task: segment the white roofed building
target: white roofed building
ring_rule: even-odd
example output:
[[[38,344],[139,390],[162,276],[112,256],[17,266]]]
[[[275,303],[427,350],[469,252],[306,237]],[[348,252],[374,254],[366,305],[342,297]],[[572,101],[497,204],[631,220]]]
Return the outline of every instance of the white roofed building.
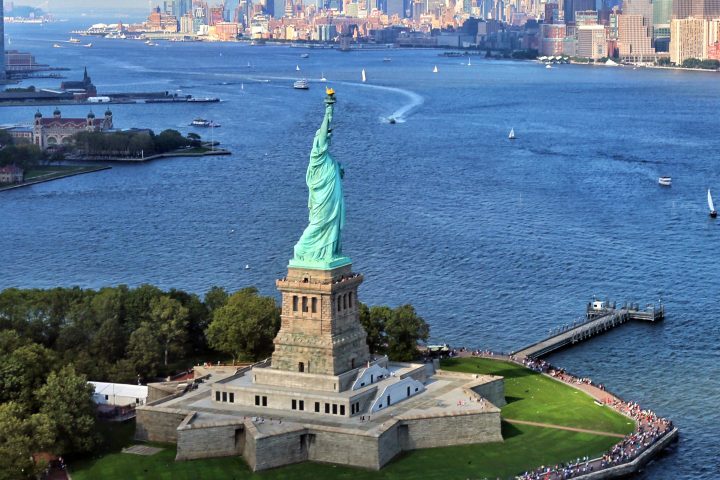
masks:
[[[95,386],[95,392],[93,396],[93,401],[98,405],[122,406],[135,405],[145,405],[148,395],[148,386],[127,384],[100,382],[90,381],[89,383]]]

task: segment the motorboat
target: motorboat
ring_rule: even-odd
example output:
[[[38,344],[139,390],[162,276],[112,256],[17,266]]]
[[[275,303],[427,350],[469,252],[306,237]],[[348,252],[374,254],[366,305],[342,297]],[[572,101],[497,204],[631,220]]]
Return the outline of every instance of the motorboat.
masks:
[[[56,43],[54,43],[53,46],[53,48],[62,48],[62,46]]]
[[[712,198],[710,191],[710,189],[708,189],[707,196],[708,205],[710,210],[709,214],[711,218],[716,218],[717,216],[717,212],[714,206]]]
[[[299,56],[304,59],[309,58],[309,54],[308,53],[304,53]]]
[[[78,44],[82,42],[78,39],[71,37],[70,38],[68,41],[69,43]]]
[[[309,89],[309,84],[307,80],[303,79],[299,80],[298,80],[293,83],[293,87],[294,89],[307,90]]]
[[[90,48],[94,45],[91,43],[87,43],[89,44],[82,45],[86,48]]]
[[[662,186],[671,186],[672,182],[672,178],[669,176],[662,176],[658,178],[658,184]]]
[[[549,63],[545,65],[546,70],[547,69],[551,69],[553,68],[551,64]]]
[[[197,118],[191,122],[190,126],[196,127],[209,128],[211,127],[214,128],[220,127],[221,125],[205,119],[199,118]]]
[[[383,60],[383,62],[390,62],[393,60],[389,57],[384,57]]]
[[[391,124],[396,124],[396,119],[393,117],[389,117],[388,119],[388,123]]]

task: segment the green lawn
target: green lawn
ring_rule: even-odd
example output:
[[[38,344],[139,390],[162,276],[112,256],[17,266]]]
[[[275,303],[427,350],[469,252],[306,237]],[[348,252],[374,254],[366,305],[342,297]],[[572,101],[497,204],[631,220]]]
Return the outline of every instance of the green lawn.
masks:
[[[42,179],[49,179],[64,176],[71,173],[94,170],[98,167],[68,166],[43,166],[41,167],[37,167],[30,169],[25,172],[25,182]]]
[[[501,375],[505,378],[505,394],[508,404],[501,409],[503,418],[538,422],[612,433],[625,434],[632,432],[635,425],[631,420],[604,406],[598,406],[591,397],[574,388],[512,363],[480,358],[447,359],[442,365],[443,369],[461,372]]]
[[[105,426],[104,437],[112,439],[96,458],[70,462],[73,480],[113,479],[141,479],[276,480],[290,479],[305,480],[341,479],[352,480],[378,479],[383,480],[508,478],[541,465],[559,463],[587,455],[596,456],[609,449],[619,439],[611,437],[540,427],[503,423],[503,442],[419,450],[406,453],[378,472],[306,462],[257,474],[252,473],[240,458],[228,458],[175,462],[175,445],[161,445],[165,450],[153,456],[147,457],[118,453],[122,446],[131,445],[134,422],[121,425]],[[590,397],[572,388],[510,363],[481,359],[464,359],[445,361],[442,367],[448,370],[504,375],[506,379],[506,397],[509,402],[503,409],[503,417],[617,433],[631,432],[634,425],[608,408],[597,406]]]

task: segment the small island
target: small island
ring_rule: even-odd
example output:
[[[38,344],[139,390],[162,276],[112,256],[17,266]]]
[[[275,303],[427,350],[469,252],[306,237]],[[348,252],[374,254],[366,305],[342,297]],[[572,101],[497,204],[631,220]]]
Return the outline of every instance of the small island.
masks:
[[[65,118],[57,108],[52,117],[46,118],[38,111],[35,115],[33,127],[15,126],[0,129],[0,191],[34,184],[75,175],[110,169],[107,165],[77,165],[86,162],[144,162],[161,158],[218,155],[229,155],[231,151],[217,148],[218,142],[203,140],[198,134],[190,133],[184,136],[176,130],[168,129],[157,134],[151,129],[134,128],[125,130],[116,130],[113,125],[113,113],[108,109],[100,119],[91,111],[85,118]]]

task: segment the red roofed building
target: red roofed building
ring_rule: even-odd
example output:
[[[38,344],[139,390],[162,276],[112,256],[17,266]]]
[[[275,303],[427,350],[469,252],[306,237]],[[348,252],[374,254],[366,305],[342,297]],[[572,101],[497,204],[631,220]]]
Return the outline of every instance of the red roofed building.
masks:
[[[60,110],[56,109],[53,114],[53,118],[43,118],[42,114],[38,111],[35,115],[33,134],[33,142],[43,150],[49,148],[69,143],[73,135],[82,131],[99,132],[107,131],[113,129],[113,119],[111,110],[106,110],[104,118],[96,118],[94,113],[90,112],[86,118],[62,118]]]
[[[0,184],[15,183],[21,183],[24,179],[24,173],[23,169],[18,167],[14,165],[8,165],[0,168]]]

